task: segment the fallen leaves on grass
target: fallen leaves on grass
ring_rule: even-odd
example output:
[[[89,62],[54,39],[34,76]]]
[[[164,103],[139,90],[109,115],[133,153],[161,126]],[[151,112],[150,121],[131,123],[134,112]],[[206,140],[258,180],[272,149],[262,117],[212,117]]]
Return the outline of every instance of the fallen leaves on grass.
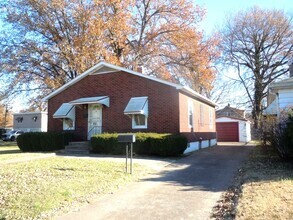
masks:
[[[234,219],[236,214],[236,205],[238,202],[239,197],[241,193],[241,183],[243,174],[243,170],[239,169],[237,174],[234,179],[233,184],[229,187],[227,191],[223,193],[220,200],[216,202],[218,203],[213,207],[212,218],[217,219],[215,220],[226,219]]]
[[[71,158],[59,158],[53,157],[24,163],[10,164],[6,164],[1,167],[0,174],[0,218],[11,219],[35,219],[50,218],[60,211],[69,211],[74,204],[87,202],[92,198],[100,194],[111,193],[119,187],[124,185],[128,182],[137,179],[139,175],[148,172],[142,167],[136,165],[136,171],[133,175],[125,174],[124,169],[125,164],[116,162],[91,160]]]
[[[222,196],[213,210],[212,217],[217,220],[224,219],[247,219],[251,220],[260,219],[280,219],[289,220],[293,219],[293,163],[281,161],[275,151],[271,148],[264,149],[260,147],[256,147],[243,167],[236,175],[232,185]]]

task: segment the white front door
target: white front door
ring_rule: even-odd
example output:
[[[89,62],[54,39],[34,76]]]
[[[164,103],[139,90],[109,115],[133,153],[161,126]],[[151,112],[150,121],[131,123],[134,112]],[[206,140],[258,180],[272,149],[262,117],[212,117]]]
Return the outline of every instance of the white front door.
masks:
[[[102,105],[100,104],[89,104],[88,107],[88,140],[90,140],[93,135],[102,133]]]

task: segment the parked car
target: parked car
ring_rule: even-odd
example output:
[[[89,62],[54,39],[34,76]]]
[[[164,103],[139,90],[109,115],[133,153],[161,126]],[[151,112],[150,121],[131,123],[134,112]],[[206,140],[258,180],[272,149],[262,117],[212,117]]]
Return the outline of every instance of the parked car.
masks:
[[[9,132],[2,135],[2,140],[5,141],[15,141],[18,136],[24,133],[23,131],[19,130],[13,130]]]
[[[2,137],[2,135],[11,131],[13,129],[7,128],[0,128],[0,137]]]

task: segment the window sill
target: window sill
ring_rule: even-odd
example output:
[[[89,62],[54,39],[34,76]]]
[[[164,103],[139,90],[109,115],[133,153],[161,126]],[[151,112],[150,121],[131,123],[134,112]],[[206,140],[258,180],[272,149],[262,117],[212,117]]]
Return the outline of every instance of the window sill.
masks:
[[[132,127],[132,129],[147,129],[147,127],[145,126],[135,126],[137,127]]]

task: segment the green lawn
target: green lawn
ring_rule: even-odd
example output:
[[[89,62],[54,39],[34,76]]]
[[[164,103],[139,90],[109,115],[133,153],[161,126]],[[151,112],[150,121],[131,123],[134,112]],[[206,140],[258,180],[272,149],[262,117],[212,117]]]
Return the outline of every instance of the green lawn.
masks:
[[[51,157],[31,161],[15,163],[2,163],[0,171],[0,219],[49,219],[53,217],[57,214],[68,211],[74,207],[98,197],[99,195],[109,193],[124,185],[128,182],[137,180],[140,176],[150,171],[141,166],[135,165],[133,175],[124,173],[125,164],[123,163],[74,158]],[[22,157],[22,153],[16,152],[13,154]],[[15,147],[6,147],[10,150],[15,151]],[[0,158],[2,154],[4,147],[1,147]]]

